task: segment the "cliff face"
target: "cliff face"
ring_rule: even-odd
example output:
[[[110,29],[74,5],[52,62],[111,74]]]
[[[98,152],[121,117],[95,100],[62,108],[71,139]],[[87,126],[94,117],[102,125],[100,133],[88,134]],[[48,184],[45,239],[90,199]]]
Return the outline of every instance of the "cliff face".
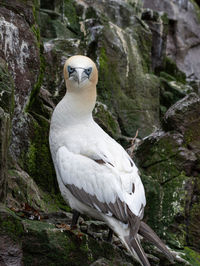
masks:
[[[106,234],[106,226],[96,221],[82,220],[81,230],[83,234],[69,232],[63,223],[69,223],[71,216],[69,209],[62,200],[59,193],[48,145],[48,135],[50,118],[54,107],[66,92],[63,77],[63,65],[67,57],[76,54],[83,54],[92,58],[97,64],[99,70],[98,101],[94,111],[95,120],[114,138],[127,148],[131,145],[131,141],[138,129],[138,148],[134,147],[134,158],[140,168],[147,195],[147,203],[145,219],[167,243],[171,248],[181,250],[183,257],[194,265],[200,265],[199,256],[195,251],[200,252],[199,210],[200,204],[199,191],[200,166],[199,109],[199,37],[199,7],[194,1],[163,1],[159,4],[155,1],[100,1],[84,0],[42,1],[3,0],[0,4],[0,167],[0,200],[2,204],[0,210],[0,261],[6,265],[68,265],[89,265],[128,265],[138,265],[123,250],[116,238],[113,246],[103,242]],[[170,265],[155,249],[146,244],[146,252],[151,254],[151,265]],[[179,258],[175,265],[184,265],[184,261]]]
[[[197,56],[200,52],[200,16],[198,2],[186,0],[175,1],[171,1],[165,0],[161,2],[156,0],[148,1],[149,0],[144,0],[144,8],[150,8],[157,11],[166,12],[168,16],[169,20],[169,31],[167,39],[167,43],[166,54],[175,61],[179,69],[186,73],[188,79],[196,80],[200,80],[200,73],[199,56]]]

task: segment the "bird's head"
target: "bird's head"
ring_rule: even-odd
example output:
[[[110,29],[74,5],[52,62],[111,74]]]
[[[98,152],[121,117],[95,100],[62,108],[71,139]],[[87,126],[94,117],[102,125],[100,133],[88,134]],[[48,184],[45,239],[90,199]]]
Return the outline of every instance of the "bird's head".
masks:
[[[96,87],[96,86],[98,79],[98,72],[95,63],[89,58],[85,56],[79,55],[75,55],[77,56],[73,56],[66,60],[64,67],[64,75],[66,83],[67,89],[72,91],[73,90],[80,89],[88,87]]]

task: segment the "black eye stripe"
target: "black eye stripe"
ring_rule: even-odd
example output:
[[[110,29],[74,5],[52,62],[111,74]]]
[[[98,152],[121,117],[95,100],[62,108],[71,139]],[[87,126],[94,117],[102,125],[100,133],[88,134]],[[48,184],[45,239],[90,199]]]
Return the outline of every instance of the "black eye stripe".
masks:
[[[88,75],[89,78],[89,74],[90,75],[92,71],[92,67],[86,68],[87,69],[80,67],[76,67],[76,68],[69,66],[67,68],[69,75],[69,76],[77,70],[75,69],[84,69],[85,74]]]
[[[75,68],[73,68],[70,66],[68,66],[67,69],[69,74],[72,74],[75,70]]]
[[[92,71],[92,67],[88,68],[83,71],[89,76],[90,75]]]

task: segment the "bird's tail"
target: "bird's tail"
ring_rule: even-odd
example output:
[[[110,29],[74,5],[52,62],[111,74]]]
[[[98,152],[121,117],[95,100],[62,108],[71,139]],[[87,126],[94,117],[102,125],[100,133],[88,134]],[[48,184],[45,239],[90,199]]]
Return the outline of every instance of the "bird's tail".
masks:
[[[124,237],[124,241],[128,249],[135,258],[144,266],[150,266],[150,264],[146,255],[141,245],[137,235],[138,231],[139,230],[141,221],[140,221],[139,217],[137,217],[130,212],[129,213],[131,219],[129,219],[129,234]]]
[[[142,221],[141,221],[138,233],[146,239],[153,244],[162,251],[167,258],[172,262],[174,261],[174,258],[170,251],[167,248],[160,238],[157,235],[147,224]]]
[[[134,258],[135,258],[142,264],[140,265],[146,266],[150,266],[150,264],[146,255],[139,241],[137,236],[133,237],[132,237],[129,235],[124,238],[126,245],[129,251],[130,251]]]
[[[130,229],[129,234],[124,237],[124,241],[128,249],[135,258],[144,266],[150,266],[150,264],[146,255],[142,247],[138,238],[137,231],[135,231],[131,225]],[[138,234],[142,236],[161,250],[168,259],[172,262],[174,261],[174,257],[173,256],[162,241],[150,227],[145,223],[141,221],[138,227]]]

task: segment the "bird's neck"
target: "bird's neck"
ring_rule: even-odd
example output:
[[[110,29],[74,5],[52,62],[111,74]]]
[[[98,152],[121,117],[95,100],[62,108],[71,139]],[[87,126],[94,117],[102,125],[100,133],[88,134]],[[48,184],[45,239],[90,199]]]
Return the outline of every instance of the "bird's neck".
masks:
[[[96,101],[96,87],[90,87],[86,89],[85,88],[77,92],[72,91],[68,90],[63,98],[59,104],[58,104],[54,113],[55,119],[56,117],[55,121],[57,121],[58,126],[61,125],[70,125],[79,123],[83,123],[88,120],[92,119],[92,112],[94,108]]]

